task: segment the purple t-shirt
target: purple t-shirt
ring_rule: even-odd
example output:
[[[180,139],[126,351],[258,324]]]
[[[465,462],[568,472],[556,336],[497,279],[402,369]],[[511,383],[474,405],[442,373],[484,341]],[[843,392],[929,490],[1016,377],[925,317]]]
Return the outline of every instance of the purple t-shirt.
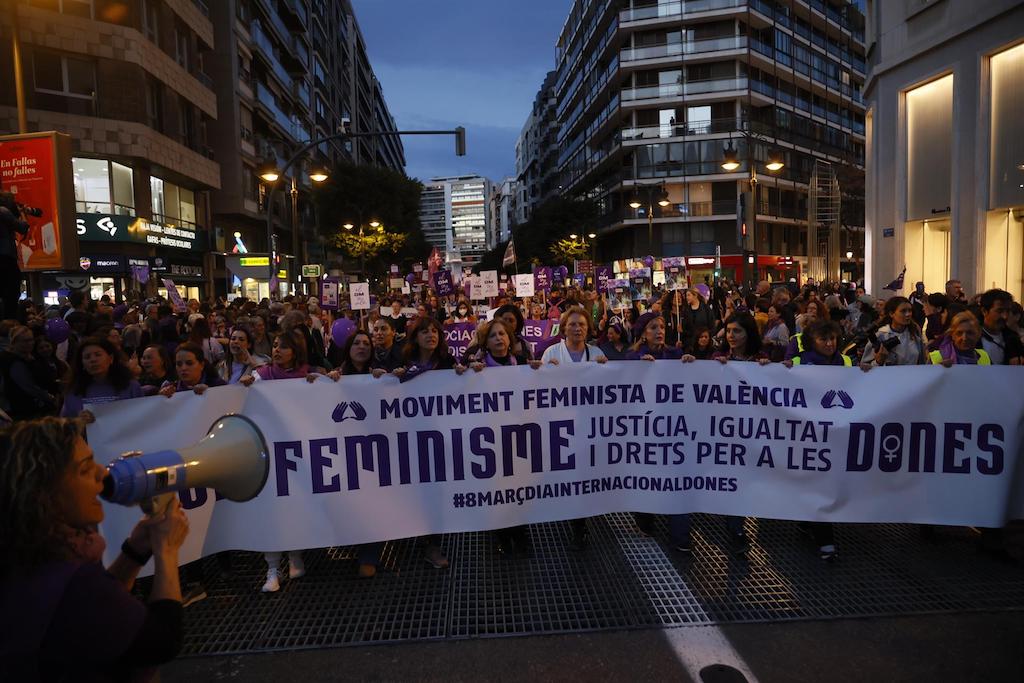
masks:
[[[77,417],[82,411],[92,405],[127,399],[143,397],[144,393],[137,381],[131,380],[125,389],[118,391],[108,381],[98,382],[93,382],[87,387],[84,397],[72,392],[67,394],[61,413],[61,417]]]

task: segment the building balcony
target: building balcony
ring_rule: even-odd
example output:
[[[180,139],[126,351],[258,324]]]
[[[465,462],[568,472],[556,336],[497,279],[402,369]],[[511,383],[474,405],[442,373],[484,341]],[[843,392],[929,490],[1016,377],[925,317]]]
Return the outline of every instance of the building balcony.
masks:
[[[658,4],[622,10],[618,18],[623,28],[629,28],[631,23],[644,22],[645,25],[655,23],[659,20],[680,20],[684,15],[690,15],[705,12],[737,8],[746,5],[746,0],[687,0],[683,2],[659,2]]]
[[[291,74],[278,58],[278,52],[275,48],[270,38],[259,22],[253,22],[251,32],[253,43],[257,48],[256,53],[262,57],[283,88],[290,88],[292,80]]]
[[[280,108],[274,95],[262,83],[256,83],[257,112],[262,107],[269,116],[269,120],[274,123],[286,134],[298,141],[304,141],[310,139],[308,130],[297,117],[288,115]]]
[[[619,135],[622,142],[649,141],[657,139],[680,138],[712,134],[729,133],[742,130],[742,120],[735,117],[724,118],[701,121],[680,122],[673,124],[667,124],[637,127],[626,127],[621,130]]]
[[[691,81],[681,84],[667,84],[634,88],[626,88],[621,91],[621,98],[623,103],[663,99],[673,99],[678,97],[712,93],[746,90],[748,86],[748,78],[731,78],[727,79],[715,79],[700,81]]]
[[[284,16],[285,20],[293,30],[305,31],[308,24],[308,13],[305,6],[301,0],[283,0],[282,4],[285,9]]]
[[[659,59],[670,58],[677,60],[684,56],[740,49],[745,49],[747,44],[746,36],[727,36],[718,38],[673,43],[635,48],[626,48],[620,51],[620,61],[623,68],[631,66],[649,66],[648,62]]]

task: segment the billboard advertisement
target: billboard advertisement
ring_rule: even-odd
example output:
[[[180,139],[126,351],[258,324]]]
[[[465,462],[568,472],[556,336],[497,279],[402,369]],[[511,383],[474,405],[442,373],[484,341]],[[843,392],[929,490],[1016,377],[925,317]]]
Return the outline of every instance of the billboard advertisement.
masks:
[[[7,197],[22,208],[22,217],[29,225],[28,233],[17,238],[17,251],[21,271],[79,270],[78,240],[76,236],[76,228],[71,156],[71,140],[69,136],[53,131],[0,137],[0,192],[9,193]]]

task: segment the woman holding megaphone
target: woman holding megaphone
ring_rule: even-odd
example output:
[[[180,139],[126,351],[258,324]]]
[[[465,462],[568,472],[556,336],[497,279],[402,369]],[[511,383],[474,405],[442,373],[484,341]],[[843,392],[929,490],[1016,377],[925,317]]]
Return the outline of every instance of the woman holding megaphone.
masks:
[[[178,554],[188,532],[188,522],[176,498],[162,514],[139,522],[121,547],[120,555],[105,569],[100,562],[106,543],[96,528],[105,515],[99,500],[107,470],[94,460],[92,450],[83,438],[81,420],[47,418],[19,423],[0,433],[0,544],[4,551],[0,573],[0,613],[11,617],[0,639],[0,680],[150,680],[157,666],[176,657],[183,640],[181,593],[178,572]],[[154,561],[154,578],[147,605],[140,602],[129,593],[137,575],[151,556]]]

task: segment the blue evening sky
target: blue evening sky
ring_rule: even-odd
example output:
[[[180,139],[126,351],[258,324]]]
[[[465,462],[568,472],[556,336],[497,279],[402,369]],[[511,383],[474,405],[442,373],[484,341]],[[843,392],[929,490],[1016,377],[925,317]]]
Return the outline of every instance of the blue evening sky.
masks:
[[[572,0],[353,0],[356,17],[367,45],[370,61],[383,89],[385,99],[400,129],[451,129],[462,124],[467,130],[467,156],[455,157],[452,137],[417,136],[404,138],[408,176],[425,180],[434,176],[479,173],[497,182],[515,171],[515,143],[546,73],[555,67],[555,44]]]

